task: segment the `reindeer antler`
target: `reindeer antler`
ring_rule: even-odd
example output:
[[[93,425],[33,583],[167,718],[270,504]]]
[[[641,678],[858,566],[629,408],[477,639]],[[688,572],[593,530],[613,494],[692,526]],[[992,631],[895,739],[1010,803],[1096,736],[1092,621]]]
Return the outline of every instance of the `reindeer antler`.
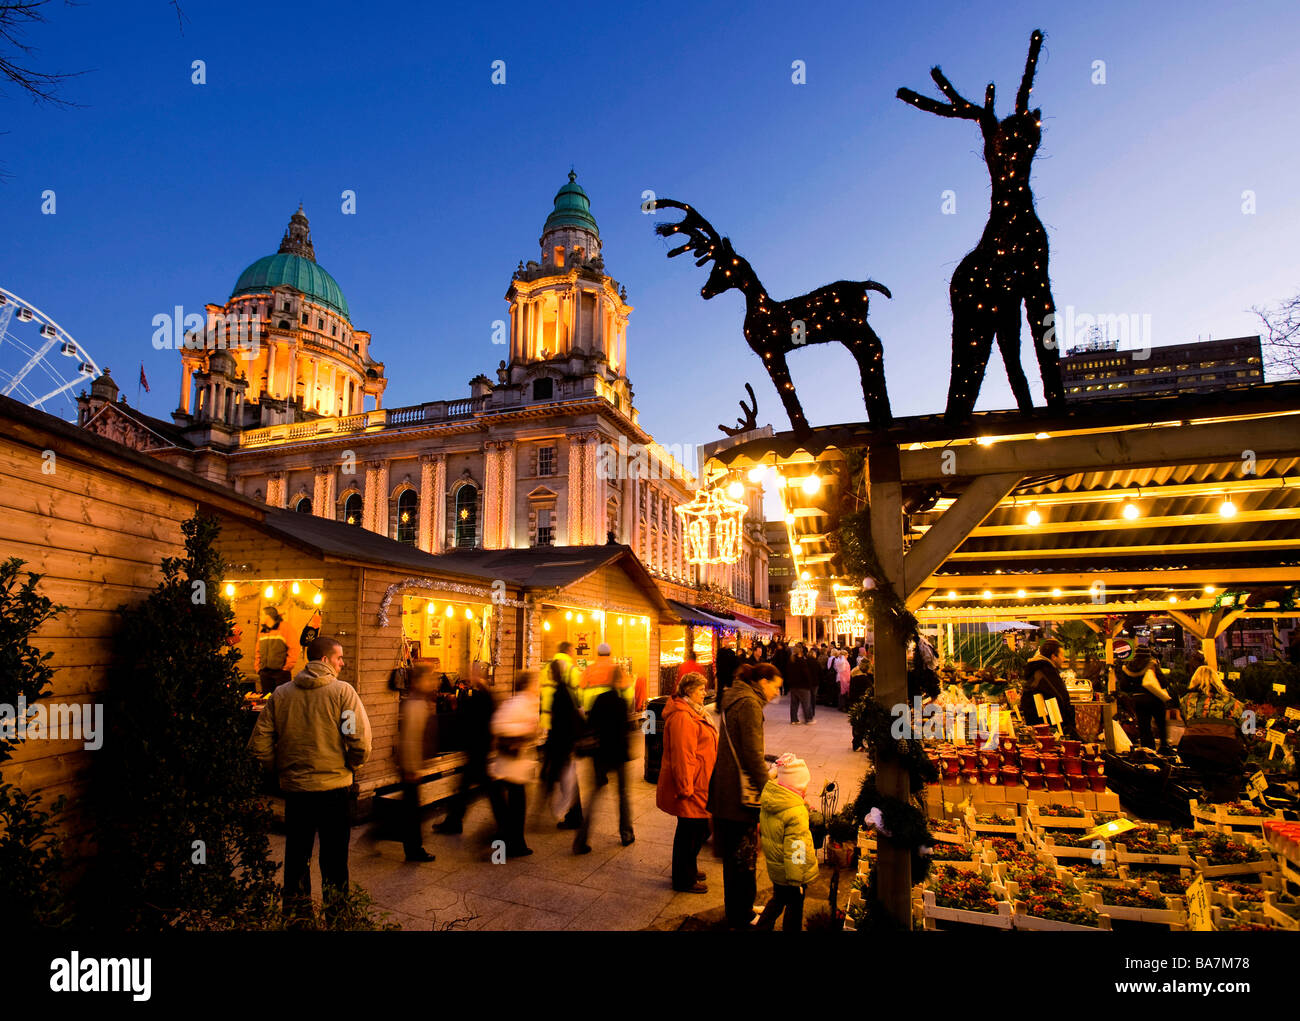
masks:
[[[1038,57],[1044,37],[1041,30],[1035,30],[1031,36],[1030,46],[1024,73],[1016,99],[1015,113],[1028,113],[1028,104]]]
[[[990,82],[986,88],[984,107],[975,105],[960,95],[943,73],[940,67],[936,66],[931,69],[931,76],[941,92],[950,101],[946,104],[919,94],[908,88],[899,88],[895,94],[898,98],[924,111],[947,117],[983,121],[989,117],[996,119],[994,108],[995,86]]]
[[[661,207],[682,209],[686,214],[681,221],[656,224],[655,232],[662,237],[670,237],[675,234],[685,234],[688,238],[687,243],[667,253],[669,258],[674,257],[690,250],[697,256],[696,265],[701,266],[715,257],[722,238],[713,226],[689,205],[674,200],[661,198],[654,201],[655,210]]]
[[[718,428],[729,436],[734,436],[757,428],[757,400],[752,386],[746,382],[745,387],[753,406],[746,405],[743,399],[738,403],[746,416],[737,420],[737,426],[733,428],[719,424]]]

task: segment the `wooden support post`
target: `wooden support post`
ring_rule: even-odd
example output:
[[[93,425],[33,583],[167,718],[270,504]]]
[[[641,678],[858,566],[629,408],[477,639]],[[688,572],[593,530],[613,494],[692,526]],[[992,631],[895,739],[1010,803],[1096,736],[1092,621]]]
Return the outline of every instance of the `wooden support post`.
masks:
[[[871,525],[876,555],[884,577],[880,582],[891,585],[901,599],[905,589],[902,525],[902,502],[898,448],[892,441],[879,440],[869,447],[867,469],[871,511]],[[897,629],[892,618],[876,599],[873,603],[873,619],[875,634],[875,684],[877,701],[888,709],[908,701],[905,638]],[[883,839],[878,846],[879,896],[886,911],[905,929],[911,929],[911,851],[896,848]],[[878,764],[877,784],[883,794],[907,801],[911,795],[908,774],[894,761],[883,761]]]

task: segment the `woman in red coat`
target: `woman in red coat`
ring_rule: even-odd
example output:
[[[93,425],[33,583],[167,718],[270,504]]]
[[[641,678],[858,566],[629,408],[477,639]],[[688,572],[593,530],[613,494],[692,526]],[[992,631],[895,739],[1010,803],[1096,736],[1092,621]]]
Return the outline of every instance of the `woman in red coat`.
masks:
[[[717,755],[718,730],[704,712],[703,703],[708,681],[700,673],[688,673],[679,681],[676,694],[664,708],[663,758],[658,782],[656,803],[659,808],[678,819],[672,855],[672,887],[678,892],[706,893],[705,873],[698,871],[698,853],[710,832],[707,802],[710,781]]]

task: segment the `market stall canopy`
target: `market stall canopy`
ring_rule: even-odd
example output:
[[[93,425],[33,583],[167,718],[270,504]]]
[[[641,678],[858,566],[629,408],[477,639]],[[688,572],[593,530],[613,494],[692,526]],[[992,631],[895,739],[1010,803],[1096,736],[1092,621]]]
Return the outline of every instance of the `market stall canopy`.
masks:
[[[757,634],[776,635],[782,633],[782,628],[772,623],[749,616],[738,611],[733,611],[736,626],[738,630],[746,631]]]
[[[1300,381],[1234,385],[1215,393],[1072,402],[1063,412],[978,412],[968,424],[953,425],[937,415],[900,419],[883,431],[864,423],[815,429],[806,438],[784,433],[716,451],[701,473],[710,485],[760,464],[779,472],[796,570],[817,578],[859,583],[843,574],[837,530],[863,451],[893,447],[897,450],[897,489],[906,550],[899,592],[923,621],[1052,619],[1160,612],[1215,630],[1233,614],[1278,614],[1294,607],[1300,579]]]
[[[720,617],[690,604],[668,599],[667,603],[682,623],[729,629],[735,629],[738,625],[737,620]]]
[[[499,579],[533,590],[558,590],[571,585],[607,566],[619,566],[632,578],[657,609],[663,622],[669,622],[670,608],[660,589],[631,548],[625,545],[611,543],[597,546],[543,546],[518,549],[487,549],[457,550],[429,557],[443,570],[493,580]]]

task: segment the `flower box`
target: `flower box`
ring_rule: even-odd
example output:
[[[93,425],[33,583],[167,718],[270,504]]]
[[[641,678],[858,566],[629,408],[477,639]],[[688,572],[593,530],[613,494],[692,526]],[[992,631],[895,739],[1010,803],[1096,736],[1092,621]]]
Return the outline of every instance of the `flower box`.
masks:
[[[1266,822],[1270,820],[1283,820],[1282,810],[1264,810],[1242,803],[1232,805],[1218,804],[1199,804],[1196,799],[1191,799],[1189,805],[1195,829],[1217,828],[1224,831],[1231,831],[1231,828],[1243,828],[1255,834],[1262,834]],[[1250,814],[1242,814],[1240,808],[1246,808]]]
[[[1108,842],[1100,838],[1094,841],[1082,841],[1081,837],[1061,832],[1053,833],[1049,831],[1040,833],[1038,847],[1045,853],[1057,858],[1091,860],[1100,850],[1103,861],[1113,861],[1112,848]]]
[[[1119,875],[1127,883],[1139,883],[1156,882],[1160,890],[1168,895],[1182,897],[1195,876],[1193,868],[1184,867],[1174,871],[1158,867],[1144,866],[1132,866],[1124,864],[1119,866]]]
[[[1096,824],[1089,811],[1068,806],[1029,804],[1028,823],[1031,828],[1039,832],[1048,829],[1087,831],[1093,829]],[[1064,812],[1070,814],[1057,814]]]
[[[1100,909],[1114,919],[1170,926],[1171,929],[1184,929],[1187,924],[1187,914],[1185,904],[1181,898],[1163,893],[1154,881],[1148,881],[1144,886],[1135,888],[1131,886],[1118,889],[1098,887],[1097,892],[1101,902]],[[1115,900],[1132,901],[1134,889],[1142,891],[1148,898],[1160,903],[1145,904],[1116,903]]]
[[[1168,833],[1149,826],[1142,826],[1119,835],[1114,842],[1116,859],[1120,864],[1161,865],[1183,868],[1196,868],[1187,847],[1182,843],[1177,834]]]
[[[1016,811],[1014,806],[1002,805],[1000,811],[995,811],[985,805],[980,812],[973,808],[968,809],[965,820],[967,830],[975,837],[981,834],[995,834],[1022,837],[1025,831],[1024,821]]]
[[[986,864],[981,870],[973,874],[950,872],[946,869],[939,869],[928,879],[922,893],[922,912],[926,929],[933,929],[937,920],[1004,929],[1012,928],[1013,909],[1004,889],[995,879],[991,871]]]
[[[1258,839],[1244,834],[1234,834],[1221,831],[1193,831],[1184,831],[1188,853],[1192,855],[1200,871],[1207,879],[1227,876],[1274,872],[1277,866],[1269,848]]]

